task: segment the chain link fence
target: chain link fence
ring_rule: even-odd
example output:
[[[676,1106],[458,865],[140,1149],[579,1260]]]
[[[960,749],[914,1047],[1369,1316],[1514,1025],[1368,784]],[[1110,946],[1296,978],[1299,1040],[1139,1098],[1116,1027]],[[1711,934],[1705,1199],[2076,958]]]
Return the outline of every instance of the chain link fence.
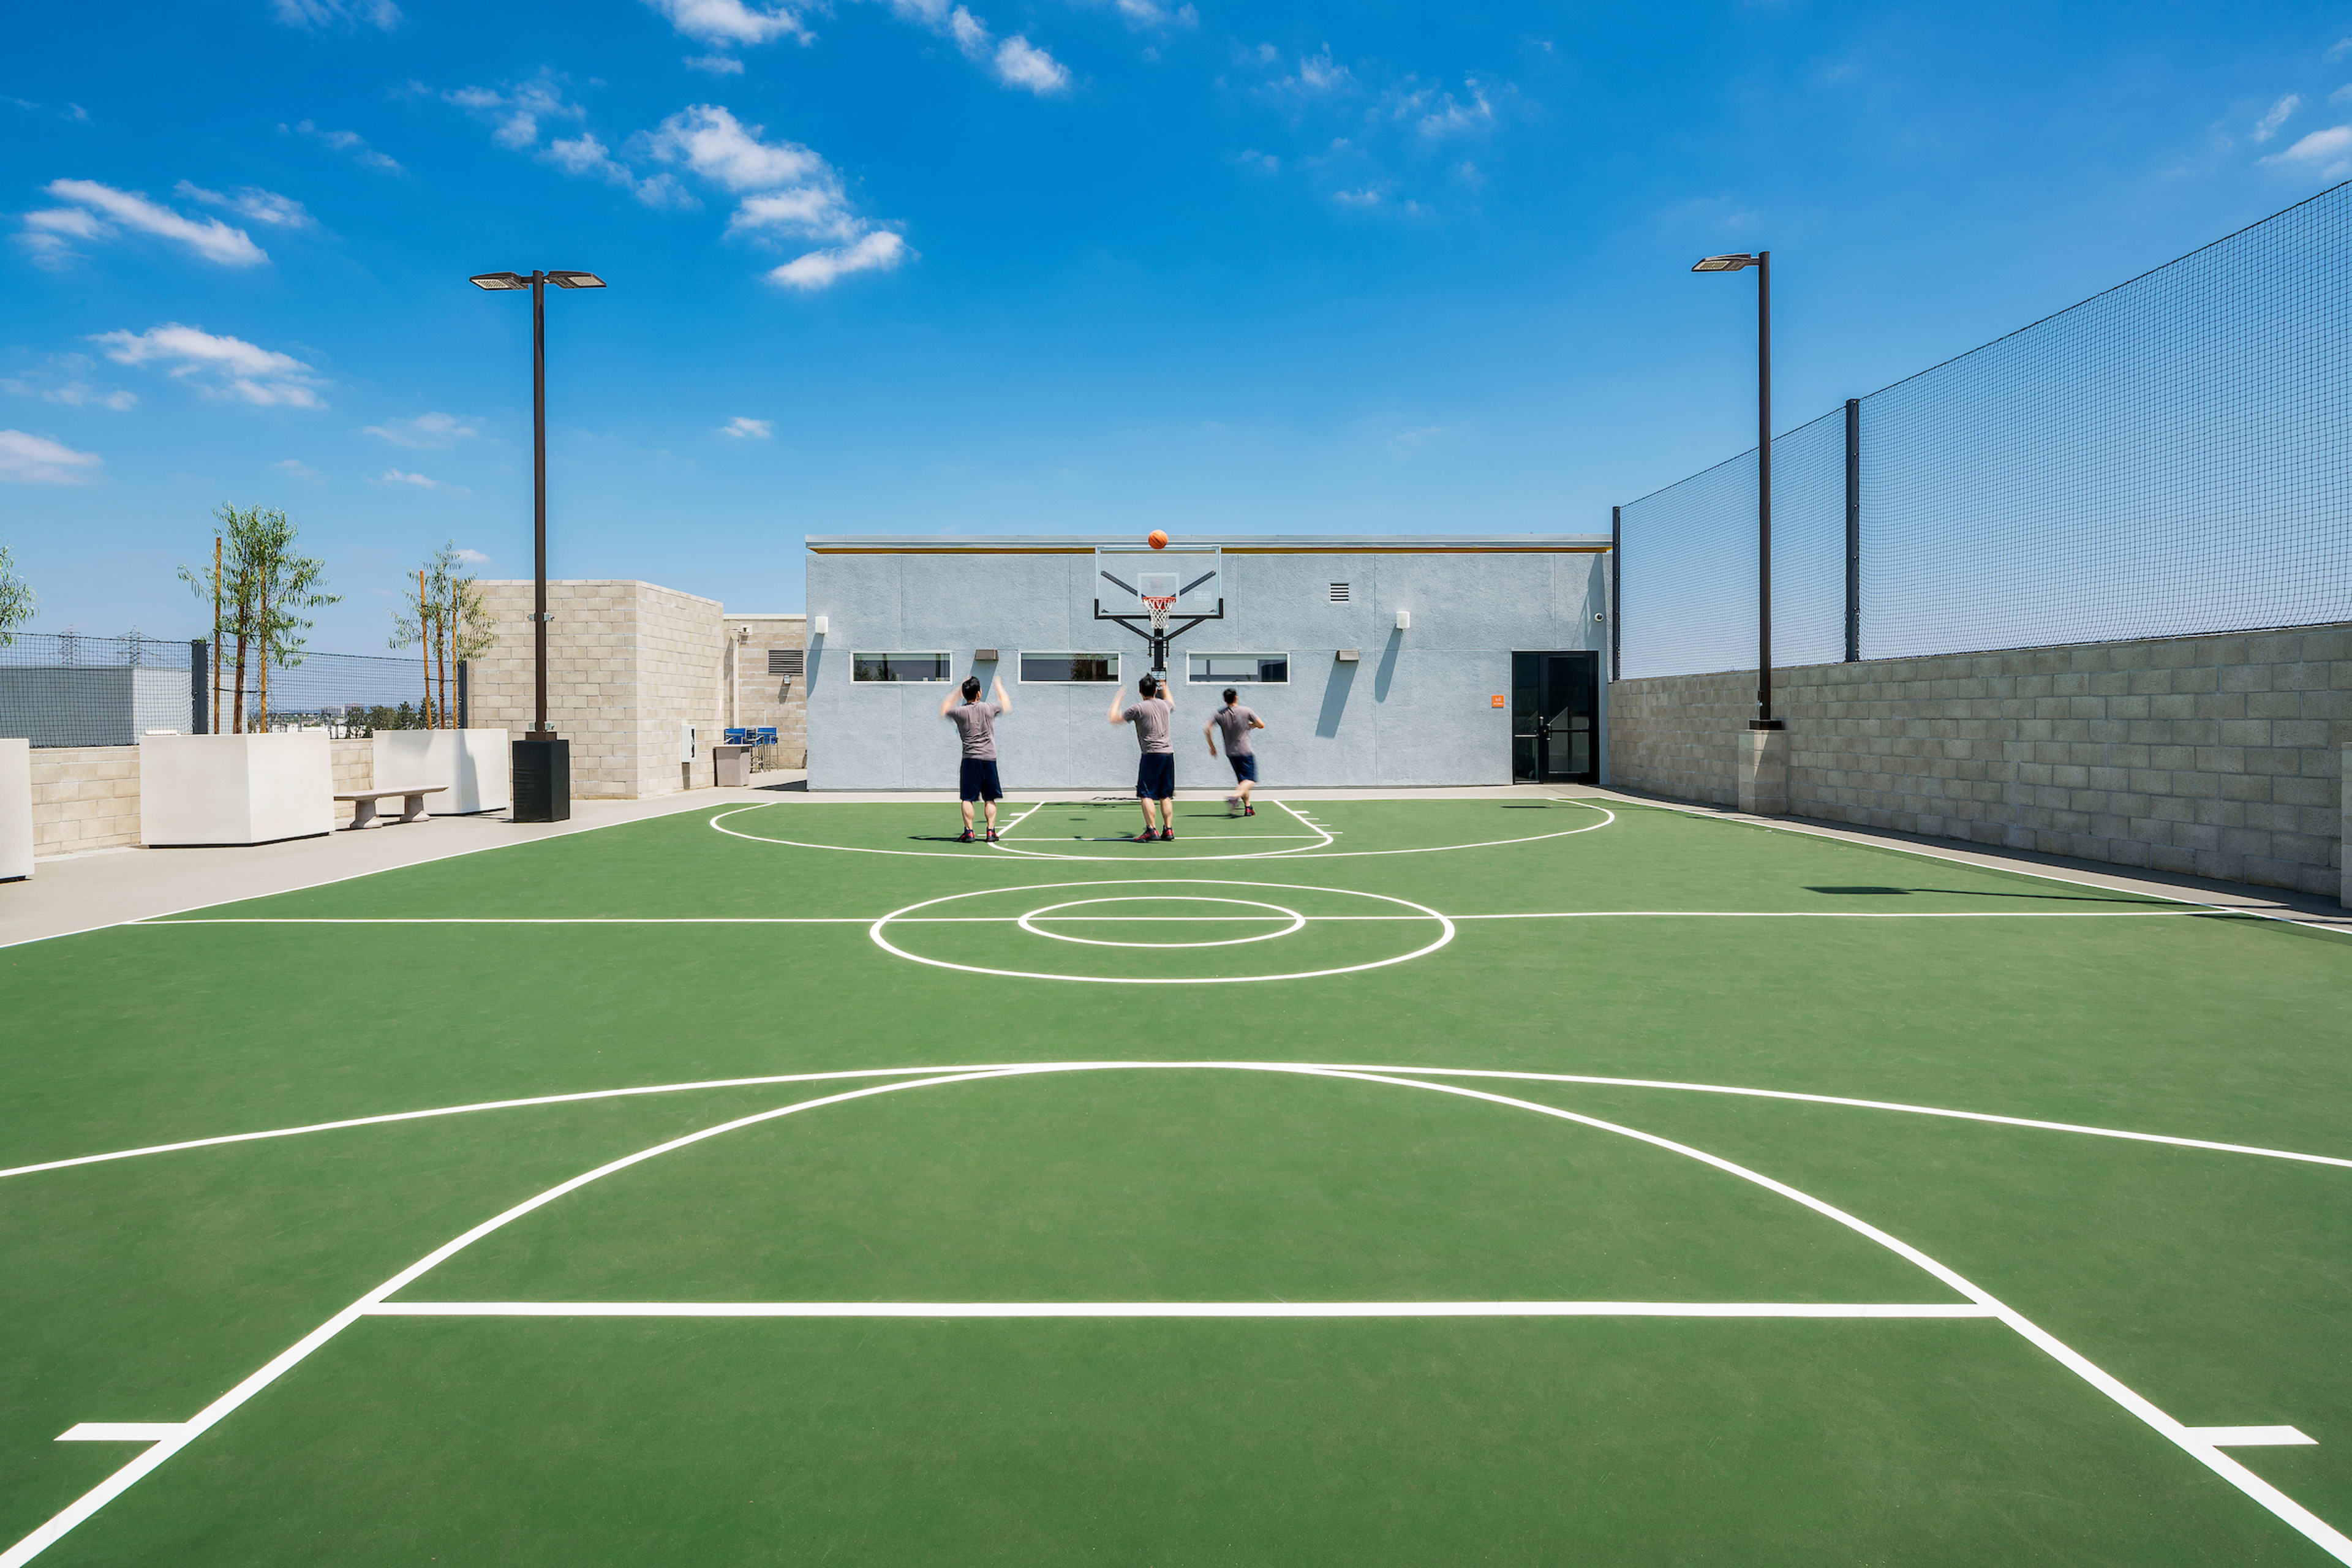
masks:
[[[208,641],[154,638],[133,631],[120,636],[17,633],[0,651],[0,736],[28,738],[37,747],[126,745],[152,731],[199,733],[256,729],[322,729],[338,737],[366,736],[378,730],[425,728],[425,679],[419,659],[306,651],[298,663],[273,666],[268,673],[267,710],[258,663],[250,656],[240,684],[232,645],[225,649],[216,679]],[[461,664],[452,673],[446,700],[437,682],[433,696],[436,713],[446,701],[454,722],[464,723],[467,671]]]
[[[2352,182],[2348,182],[2079,304],[1877,392],[1773,439],[1773,662],[1787,665],[2283,627],[2352,620]],[[1754,449],[1619,509],[1620,674],[1638,678],[1753,668],[1757,648]]]

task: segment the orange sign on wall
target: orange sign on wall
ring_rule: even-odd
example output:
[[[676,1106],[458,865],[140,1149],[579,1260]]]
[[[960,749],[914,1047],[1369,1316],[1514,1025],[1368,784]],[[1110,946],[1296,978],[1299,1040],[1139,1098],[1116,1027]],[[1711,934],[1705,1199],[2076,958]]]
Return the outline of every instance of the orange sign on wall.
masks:
[[[1506,707],[1506,698],[1500,694],[1490,697],[1490,707],[1499,709]]]

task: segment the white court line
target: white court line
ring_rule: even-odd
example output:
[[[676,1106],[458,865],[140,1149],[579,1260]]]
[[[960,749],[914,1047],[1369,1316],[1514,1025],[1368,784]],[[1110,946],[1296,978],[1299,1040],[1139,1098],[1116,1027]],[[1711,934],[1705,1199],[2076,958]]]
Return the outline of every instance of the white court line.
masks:
[[[1459,1086],[1364,1072],[1266,1062],[1228,1061],[1180,1063],[1035,1063],[995,1072],[952,1074],[855,1089],[730,1121],[608,1163],[524,1201],[445,1244],[349,1305],[200,1412],[169,1439],[158,1442],[0,1555],[0,1568],[18,1568],[396,1292],[484,1237],[591,1183],[654,1158],[725,1133],[813,1109],[906,1089],[1046,1073],[1146,1068],[1256,1071],[1351,1080],[1439,1093],[1518,1110],[1627,1138],[1697,1162],[1800,1205],[1901,1257],[1980,1307],[2340,1562],[2352,1564],[2352,1541],[2053,1335],[1953,1269],[1841,1208],[1728,1160],[1646,1131],[1565,1110]]]
[[[1224,879],[1141,877],[1059,883],[1018,885],[942,896],[907,906],[873,921],[867,935],[878,948],[908,961],[961,973],[1083,984],[1153,985],[1234,984],[1318,978],[1365,971],[1409,962],[1442,949],[1453,941],[1458,931],[1448,916],[1403,898],[1360,890]],[[1365,963],[1311,971],[1233,976],[1094,975],[1019,971],[961,963],[912,952],[893,944],[884,934],[885,928],[914,911],[965,899],[1021,892],[1099,887],[1139,887],[1155,885],[1185,888],[1210,885],[1318,892],[1382,901],[1413,910],[1440,926],[1436,940],[1411,952]]]
[[[2292,1426],[2205,1426],[2186,1428],[2200,1440],[2218,1447],[2316,1445],[2316,1441]]]
[[[1458,914],[1444,917],[1457,921],[1599,919],[1806,919],[1853,920],[2199,918],[2233,915],[2240,911],[2200,908],[2114,910],[1590,910]],[[154,927],[215,925],[873,925],[874,917],[265,917],[163,918],[127,923]],[[878,917],[892,923],[1019,923],[1023,917],[905,917],[890,914]],[[1307,915],[1309,922],[1408,921],[1433,918],[1429,915]],[[1244,920],[1257,917],[1058,917],[1062,919],[1128,919],[1154,923],[1177,921]],[[1160,885],[1178,885],[1183,879],[1136,879]],[[1263,887],[1303,887],[1281,883],[1252,883]],[[989,891],[1017,891],[1018,886]],[[1073,884],[1038,884],[1041,888]]]
[[[76,1425],[53,1440],[60,1442],[127,1442],[153,1443],[170,1439],[184,1430],[184,1423],[108,1423],[84,1422]]]
[[[1532,843],[1593,831],[1614,825],[1615,812],[1589,801],[1569,797],[1552,797],[1601,814],[1602,820],[1577,828],[1497,840],[1395,849],[1322,852],[1319,845],[1248,854],[1181,857],[1188,863],[1300,857],[1320,859],[1448,852]],[[749,805],[714,813],[706,825],[723,834],[754,842],[845,852],[971,860],[975,858],[954,851],[922,851],[817,843],[742,832],[724,826],[726,818],[742,812],[784,806],[791,803],[772,802]],[[1003,852],[1024,858],[1130,865],[1128,858],[1093,855],[1050,855],[1036,851],[1013,849]],[[1279,800],[1268,800],[1269,806],[1280,806],[1321,835],[1328,831]]]
[[[1578,1300],[1422,1300],[1333,1302],[1087,1301],[1026,1302],[828,1302],[810,1301],[667,1302],[499,1300],[496,1301],[385,1301],[367,1310],[370,1316],[871,1319],[1335,1319],[1642,1317],[1722,1319],[1991,1319],[1997,1310],[1975,1303],[1810,1303]]]
[[[1304,1063],[1300,1066],[1428,1077],[1470,1078],[1725,1095],[1934,1117],[2352,1169],[2352,1159],[2231,1142],[1924,1105],[1740,1086],[1518,1070],[1456,1068],[1407,1065]],[[1,1168],[0,1179],[152,1155],[453,1115],[650,1095],[878,1077],[1007,1070],[1019,1063],[890,1068],[688,1081],[467,1103],[207,1137]]]

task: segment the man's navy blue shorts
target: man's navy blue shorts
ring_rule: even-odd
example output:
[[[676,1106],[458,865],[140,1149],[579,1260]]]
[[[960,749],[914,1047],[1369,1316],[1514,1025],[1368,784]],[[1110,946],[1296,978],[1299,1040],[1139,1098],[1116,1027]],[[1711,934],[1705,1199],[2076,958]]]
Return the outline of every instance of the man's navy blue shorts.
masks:
[[[1172,797],[1175,788],[1173,754],[1167,752],[1146,752],[1140,753],[1136,795],[1142,799],[1168,799]]]
[[[1256,782],[1258,776],[1255,758],[1254,753],[1233,754],[1229,751],[1228,755],[1236,782]]]
[[[1003,798],[995,759],[964,758],[961,766],[961,799],[964,801],[997,801]]]

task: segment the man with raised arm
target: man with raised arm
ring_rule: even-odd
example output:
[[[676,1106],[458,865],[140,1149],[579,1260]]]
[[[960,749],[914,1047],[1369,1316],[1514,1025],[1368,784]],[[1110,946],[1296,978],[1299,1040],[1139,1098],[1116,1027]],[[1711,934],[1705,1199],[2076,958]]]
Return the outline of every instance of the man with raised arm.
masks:
[[[1123,708],[1116,692],[1107,716],[1112,725],[1133,723],[1139,749],[1137,796],[1143,814],[1144,827],[1134,842],[1172,842],[1174,763],[1172,741],[1172,703],[1162,683],[1148,673],[1139,682],[1139,700]],[[1160,814],[1160,826],[1153,831],[1155,802]]]
[[[1225,798],[1229,815],[1255,816],[1250,795],[1257,781],[1256,760],[1249,732],[1267,728],[1253,710],[1237,703],[1237,689],[1229,688],[1223,693],[1225,706],[1214,712],[1202,730],[1212,758],[1217,755],[1216,736],[1221,731],[1225,741],[1225,751],[1236,780],[1237,793]]]
[[[994,681],[993,701],[981,702],[982,684],[977,677],[967,677],[958,691],[951,691],[943,701],[940,715],[954,722],[960,732],[961,748],[960,791],[962,829],[959,842],[974,843],[974,803],[984,800],[986,842],[997,843],[996,818],[1002,795],[993,730],[994,719],[1010,710],[1009,700],[999,675]]]

